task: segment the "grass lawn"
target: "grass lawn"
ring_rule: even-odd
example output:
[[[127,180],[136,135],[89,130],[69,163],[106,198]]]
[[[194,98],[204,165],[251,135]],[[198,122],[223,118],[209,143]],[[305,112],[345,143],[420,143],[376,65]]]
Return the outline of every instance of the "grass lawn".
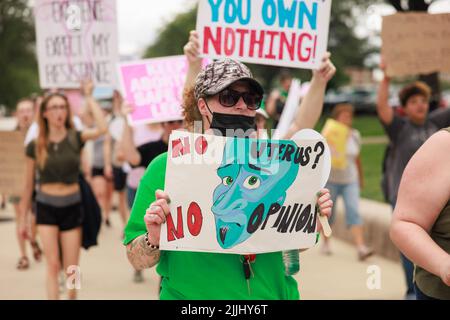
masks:
[[[363,137],[370,136],[385,136],[384,130],[381,125],[381,124],[376,115],[356,115],[353,120],[353,127],[359,131]],[[315,128],[315,130],[320,132],[327,118],[322,116]]]
[[[367,198],[373,200],[384,201],[380,185],[381,179],[382,161],[386,144],[363,144],[361,152],[361,159],[363,168],[364,180],[364,188],[361,192],[361,197]]]
[[[378,201],[384,201],[380,185],[381,181],[382,160],[384,155],[384,151],[386,146],[385,144],[362,144],[361,157],[363,168],[364,179],[365,183],[364,188],[361,192],[362,197]],[[384,136],[385,134],[377,115],[358,115],[354,117],[353,127],[361,132],[362,137],[375,136]],[[315,129],[315,130],[320,132],[324,124],[327,117],[322,117]]]

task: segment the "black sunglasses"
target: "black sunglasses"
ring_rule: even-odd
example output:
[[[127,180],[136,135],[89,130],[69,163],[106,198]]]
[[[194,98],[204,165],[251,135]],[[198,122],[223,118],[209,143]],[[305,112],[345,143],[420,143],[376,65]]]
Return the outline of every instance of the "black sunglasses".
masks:
[[[183,120],[174,120],[170,121],[167,121],[168,124],[182,124],[183,122]]]
[[[256,93],[252,92],[241,92],[228,88],[219,92],[218,96],[220,104],[226,107],[232,107],[236,105],[241,97],[245,103],[248,109],[252,110],[256,110],[260,108],[262,100],[262,96]]]

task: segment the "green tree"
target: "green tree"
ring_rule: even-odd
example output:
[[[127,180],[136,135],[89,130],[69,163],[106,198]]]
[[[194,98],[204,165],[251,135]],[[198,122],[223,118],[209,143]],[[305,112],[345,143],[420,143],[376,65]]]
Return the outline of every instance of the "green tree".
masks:
[[[368,54],[375,50],[369,46],[367,39],[361,39],[357,37],[353,31],[356,25],[356,20],[351,11],[356,7],[364,8],[367,6],[367,2],[363,0],[335,0],[332,3],[328,49],[332,54],[332,60],[335,64],[337,68],[337,73],[330,83],[329,87],[337,87],[343,85],[349,80],[344,71],[344,67],[353,66],[362,67],[365,59]],[[177,16],[170,22],[162,28],[157,39],[146,51],[144,57],[153,57],[182,54],[182,49],[188,38],[189,31],[195,29],[197,6],[190,10]],[[273,66],[259,65],[249,64],[255,76],[260,80],[267,90],[271,87],[281,68]],[[309,70],[291,69],[292,73],[303,80],[309,80],[311,72]]]
[[[28,6],[28,0],[2,0],[0,3],[0,68],[1,72],[0,78],[0,105],[5,105],[10,109],[14,108],[16,101],[22,97],[26,96],[39,89],[36,58],[34,52],[35,34],[31,9]]]

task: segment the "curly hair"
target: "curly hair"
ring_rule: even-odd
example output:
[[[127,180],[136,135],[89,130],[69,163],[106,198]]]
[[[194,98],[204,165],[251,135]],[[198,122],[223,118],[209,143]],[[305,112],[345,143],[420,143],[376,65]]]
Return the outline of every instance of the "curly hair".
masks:
[[[399,93],[399,99],[402,107],[406,107],[408,101],[412,96],[416,95],[420,95],[424,97],[428,100],[430,99],[431,95],[431,88],[425,83],[421,81],[417,81],[415,82],[410,84],[404,87]]]
[[[183,115],[185,119],[185,126],[189,131],[193,131],[194,123],[196,121],[201,121],[202,117],[198,108],[197,103],[197,99],[195,98],[194,87],[190,88],[184,89],[183,96],[182,105],[183,111]]]

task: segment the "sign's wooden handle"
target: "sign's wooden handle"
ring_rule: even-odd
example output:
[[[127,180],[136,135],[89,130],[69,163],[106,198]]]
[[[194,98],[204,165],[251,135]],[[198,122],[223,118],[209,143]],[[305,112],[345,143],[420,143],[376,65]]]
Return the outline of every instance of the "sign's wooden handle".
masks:
[[[331,228],[328,222],[328,218],[325,216],[319,215],[319,220],[322,226],[322,227],[325,237],[327,237],[327,238],[331,236],[332,232]]]

